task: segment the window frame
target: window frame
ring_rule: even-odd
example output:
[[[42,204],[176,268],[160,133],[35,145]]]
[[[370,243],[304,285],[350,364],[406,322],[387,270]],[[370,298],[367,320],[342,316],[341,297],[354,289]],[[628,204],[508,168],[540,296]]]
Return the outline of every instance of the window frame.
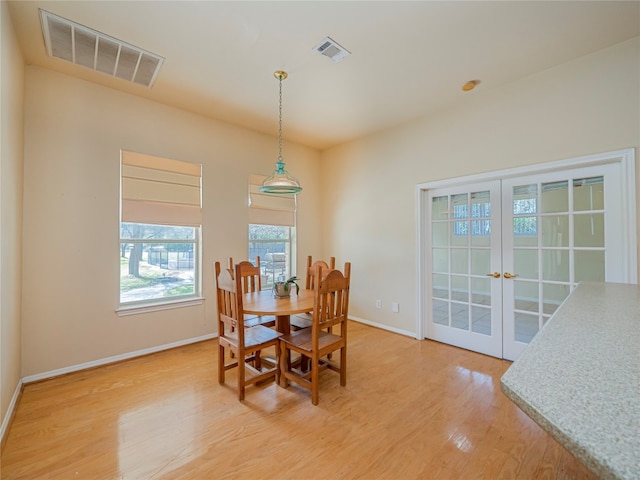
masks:
[[[167,158],[125,150],[120,150],[120,186],[119,245],[118,298],[116,311],[119,316],[202,303],[202,164]],[[193,266],[189,260],[188,271],[193,273],[193,283],[190,278],[186,279],[189,287],[193,284],[193,291],[188,293],[129,301],[122,301],[123,290],[122,261],[125,246],[124,244],[143,245],[142,259],[145,244],[148,259],[150,245],[188,244],[187,251],[193,252]],[[168,233],[165,229],[186,228],[190,230],[177,238],[158,238],[161,237],[172,237],[175,232]],[[132,230],[128,232],[123,229],[126,224],[144,226],[138,231]],[[149,229],[160,227],[150,238],[144,238],[150,233]],[[180,261],[177,260],[174,271],[179,272]],[[150,275],[152,285],[161,284]],[[167,247],[168,256],[172,256],[170,252],[175,250]],[[159,290],[158,295],[165,293]]]

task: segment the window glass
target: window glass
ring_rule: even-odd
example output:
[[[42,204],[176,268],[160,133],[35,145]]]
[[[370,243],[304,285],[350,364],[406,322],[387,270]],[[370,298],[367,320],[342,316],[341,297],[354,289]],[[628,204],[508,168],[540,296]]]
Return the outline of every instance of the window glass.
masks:
[[[142,224],[122,222],[121,226],[120,247],[120,304],[137,304],[160,303],[199,295],[199,283],[197,274],[199,243],[199,228],[192,227]]]
[[[275,281],[283,281],[289,278],[292,274],[292,259],[294,258],[295,242],[295,227],[275,225],[249,224],[249,258],[253,263],[256,256],[260,257],[262,279],[261,280],[263,290],[272,288]]]

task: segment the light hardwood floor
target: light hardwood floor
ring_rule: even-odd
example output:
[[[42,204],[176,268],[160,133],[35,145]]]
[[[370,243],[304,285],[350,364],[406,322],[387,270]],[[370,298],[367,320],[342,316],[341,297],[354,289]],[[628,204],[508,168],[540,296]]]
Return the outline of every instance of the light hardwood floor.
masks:
[[[308,391],[292,386],[286,390],[271,383],[261,387],[248,387],[245,403],[238,402],[233,388],[235,373],[228,373],[228,386],[220,386],[216,379],[216,342],[209,341],[53,379],[26,385],[2,453],[0,469],[2,479],[447,479],[538,479],[542,478],[595,479],[584,466],[509,401],[500,391],[499,380],[510,363],[430,341],[420,341],[351,322],[347,387],[340,387],[338,375],[328,371],[322,374],[319,406],[313,407]]]

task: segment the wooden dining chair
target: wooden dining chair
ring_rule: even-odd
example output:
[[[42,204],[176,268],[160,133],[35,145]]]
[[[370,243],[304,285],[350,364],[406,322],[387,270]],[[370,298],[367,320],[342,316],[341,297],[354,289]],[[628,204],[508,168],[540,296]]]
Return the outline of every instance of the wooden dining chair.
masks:
[[[335,257],[330,257],[328,265],[324,260],[318,260],[315,262],[312,261],[312,256],[308,256],[307,263],[305,284],[305,288],[310,290],[314,290],[315,280],[315,273],[317,265],[321,265],[323,270],[327,275],[329,269],[330,270],[335,268]]]
[[[260,257],[256,255],[255,260],[255,265],[248,261],[242,261],[237,264],[240,268],[240,275],[242,291],[244,293],[260,291],[262,289]],[[245,314],[245,326],[263,325],[269,327],[275,327],[276,321],[275,316],[261,316],[249,314]],[[229,257],[229,267],[233,273],[236,267],[233,262],[233,258]]]
[[[313,261],[312,256],[308,256],[307,262],[305,282],[305,288],[309,290],[313,290],[315,283],[315,270],[318,265],[322,266],[322,270],[326,275],[330,270],[335,268],[335,257],[330,257],[329,263],[322,260]],[[310,327],[312,323],[312,312],[305,312],[307,313],[298,314],[291,317],[290,322],[291,328],[294,330],[298,330]]]
[[[242,299],[241,267],[236,264],[234,276],[229,269],[221,270],[220,262],[215,262],[215,268],[216,288],[217,292],[218,326],[218,380],[220,384],[225,384],[225,371],[237,367],[237,387],[239,400],[244,400],[246,386],[274,378],[279,379],[279,364],[277,360],[274,366],[265,367],[252,365],[260,356],[261,351],[270,347],[276,347],[276,357],[279,357],[278,340],[282,334],[272,329],[259,325],[245,327]],[[232,361],[227,363],[226,357],[227,351],[233,354]]]
[[[336,269],[330,270],[328,274],[324,277],[321,265],[317,265],[314,289],[314,304],[312,326],[280,337],[280,365],[281,385],[286,386],[292,381],[310,390],[313,405],[317,405],[319,398],[319,375],[321,370],[329,369],[339,373],[341,386],[346,386],[347,350],[347,327],[350,281],[350,272],[351,264],[347,262],[344,268],[344,274]],[[304,371],[291,367],[287,360],[292,352],[296,352],[309,360],[311,365],[309,371]],[[328,354],[340,350],[338,362],[328,358]]]

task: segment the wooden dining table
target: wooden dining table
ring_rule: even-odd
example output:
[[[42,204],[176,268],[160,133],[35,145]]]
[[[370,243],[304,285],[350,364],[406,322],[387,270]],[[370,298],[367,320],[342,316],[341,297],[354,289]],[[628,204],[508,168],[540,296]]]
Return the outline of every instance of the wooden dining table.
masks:
[[[286,335],[290,334],[290,316],[301,313],[312,311],[314,302],[314,290],[300,289],[298,294],[293,293],[288,297],[275,297],[272,290],[263,290],[255,292],[251,292],[243,294],[243,307],[244,313],[259,315],[274,315],[276,318],[276,330]]]

